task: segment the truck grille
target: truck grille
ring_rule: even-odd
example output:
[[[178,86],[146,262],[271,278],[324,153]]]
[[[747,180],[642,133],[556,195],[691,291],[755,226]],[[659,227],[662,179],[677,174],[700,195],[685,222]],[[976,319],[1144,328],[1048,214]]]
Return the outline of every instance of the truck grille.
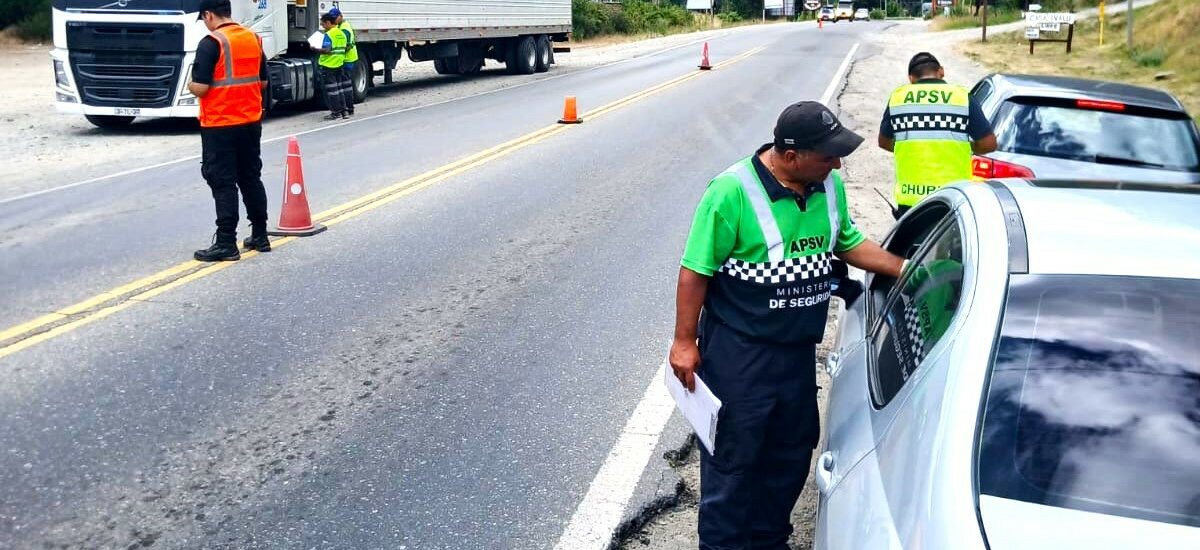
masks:
[[[72,71],[84,103],[88,105],[131,108],[163,108],[171,106],[180,81],[183,58],[183,25],[125,24],[117,27],[109,23],[71,22],[67,30],[67,40]]]
[[[169,101],[171,94],[170,90],[162,88],[122,88],[91,86],[85,86],[83,94],[88,98],[97,102],[116,103],[123,105],[152,105]]]
[[[96,80],[111,79],[127,79],[168,81],[174,74],[176,68],[172,66],[150,66],[116,65],[82,64],[78,69],[78,75]]]

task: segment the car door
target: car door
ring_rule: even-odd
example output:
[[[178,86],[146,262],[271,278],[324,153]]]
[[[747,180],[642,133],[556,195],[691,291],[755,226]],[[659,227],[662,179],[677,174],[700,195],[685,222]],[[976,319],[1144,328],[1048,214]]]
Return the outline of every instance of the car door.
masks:
[[[885,517],[865,517],[859,512],[879,511],[868,504],[881,496],[879,486],[859,478],[849,490],[838,490],[839,483],[874,450],[876,439],[872,390],[868,381],[875,351],[867,338],[881,323],[882,315],[894,294],[895,281],[887,277],[865,276],[863,280],[868,291],[848,307],[842,318],[837,348],[828,363],[832,384],[826,415],[825,443],[818,458],[814,474],[820,497],[816,534],[816,548],[858,548],[859,534],[874,540],[888,540]],[[924,202],[901,219],[884,242],[884,246],[894,253],[919,262],[931,244],[929,240],[953,222],[954,192],[948,192]],[[845,526],[856,526],[865,531],[847,530]]]

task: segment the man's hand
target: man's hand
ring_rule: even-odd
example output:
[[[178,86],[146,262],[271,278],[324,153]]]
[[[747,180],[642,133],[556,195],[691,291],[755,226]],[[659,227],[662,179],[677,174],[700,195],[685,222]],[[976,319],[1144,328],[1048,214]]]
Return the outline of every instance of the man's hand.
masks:
[[[685,340],[675,339],[670,350],[669,361],[675,375],[690,393],[695,391],[695,372],[700,365],[701,359],[697,344],[694,340]]]

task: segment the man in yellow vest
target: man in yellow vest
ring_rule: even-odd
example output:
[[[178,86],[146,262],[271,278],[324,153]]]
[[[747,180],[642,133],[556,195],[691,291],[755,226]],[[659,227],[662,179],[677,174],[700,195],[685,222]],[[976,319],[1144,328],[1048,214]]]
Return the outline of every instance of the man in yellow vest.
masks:
[[[324,118],[327,120],[335,120],[350,117],[345,101],[344,88],[349,86],[347,77],[344,69],[347,41],[345,33],[335,24],[337,17],[328,13],[321,16],[321,24],[325,34],[322,47],[315,50],[321,54],[318,59],[318,64],[321,68],[321,75],[324,86],[326,101],[331,113]]]
[[[210,187],[215,204],[217,229],[211,247],[195,251],[193,257],[199,261],[233,261],[241,258],[236,239],[239,216],[238,196],[240,192],[251,227],[251,236],[242,243],[248,249],[267,253],[272,247],[267,235],[267,198],[261,178],[262,164],[260,150],[263,108],[263,88],[267,85],[268,71],[259,36],[231,19],[232,8],[229,0],[200,0],[198,17],[211,33],[202,39],[196,49],[189,91],[199,99],[202,153],[201,173]]]
[[[945,72],[938,60],[929,52],[920,52],[912,58],[908,67],[910,83],[894,90],[882,118],[878,141],[879,147],[894,152],[896,168],[895,200],[897,208],[894,213],[897,218],[927,195],[948,184],[970,179],[972,154],[985,154],[996,150],[996,139],[991,126],[977,102],[972,100],[966,88],[948,83],[944,80]]]
[[[353,81],[356,65],[359,59],[355,33],[353,28],[345,19],[339,8],[335,6],[328,13],[335,16],[337,27],[345,33],[347,42],[344,68],[347,78],[342,85],[343,100],[347,108],[347,113],[353,116],[355,101],[353,89]]]

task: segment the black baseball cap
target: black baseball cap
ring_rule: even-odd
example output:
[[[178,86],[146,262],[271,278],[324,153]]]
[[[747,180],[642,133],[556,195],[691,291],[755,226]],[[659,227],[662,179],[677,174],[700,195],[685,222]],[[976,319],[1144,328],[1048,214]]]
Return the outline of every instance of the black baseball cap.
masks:
[[[203,12],[207,11],[211,11],[218,8],[231,8],[231,0],[198,0],[198,13],[197,20],[202,19]]]
[[[811,150],[830,156],[846,157],[864,142],[862,137],[843,126],[834,114],[821,103],[813,101],[805,101],[789,105],[780,115],[774,130],[774,144],[778,149]]]

